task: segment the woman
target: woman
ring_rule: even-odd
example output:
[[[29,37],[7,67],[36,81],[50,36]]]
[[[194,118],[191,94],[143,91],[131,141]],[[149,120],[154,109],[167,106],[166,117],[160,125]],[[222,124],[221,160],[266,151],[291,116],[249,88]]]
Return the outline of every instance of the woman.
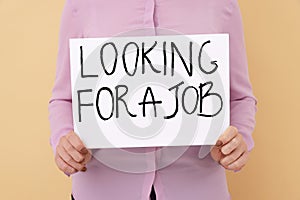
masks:
[[[123,1],[111,0],[107,1],[103,0],[67,0],[63,13],[61,26],[56,78],[49,106],[51,130],[51,143],[55,156],[56,165],[67,175],[72,175],[72,194],[76,200],[92,200],[107,199],[116,200],[125,199],[134,200],[149,199],[150,192],[153,184],[158,199],[165,200],[199,199],[210,200],[225,200],[230,199],[226,181],[225,169],[238,171],[246,164],[249,153],[254,145],[251,134],[254,128],[255,122],[256,102],[248,76],[247,62],[241,17],[237,0],[190,0],[184,1],[176,0],[129,0]],[[231,112],[230,121],[231,125],[220,137],[216,144],[211,150],[210,154],[203,159],[198,158],[199,147],[191,147],[177,160],[169,166],[152,172],[142,173],[128,173],[112,169],[93,158],[90,150],[86,148],[81,140],[73,131],[71,97],[69,47],[69,38],[88,37],[110,37],[123,32],[147,27],[169,29],[183,34],[222,33],[229,33],[230,39],[230,106]]]

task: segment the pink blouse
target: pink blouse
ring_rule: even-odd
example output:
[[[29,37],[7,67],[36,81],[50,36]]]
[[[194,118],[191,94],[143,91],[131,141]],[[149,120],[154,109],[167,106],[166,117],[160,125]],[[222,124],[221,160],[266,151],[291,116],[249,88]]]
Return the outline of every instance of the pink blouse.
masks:
[[[56,78],[49,105],[51,133],[50,142],[54,152],[61,136],[66,134],[73,129],[70,72],[69,47],[69,38],[96,37],[107,37],[116,35],[122,32],[145,27],[156,27],[170,29],[185,34],[216,33],[229,33],[230,39],[230,107],[231,113],[230,120],[231,125],[236,126],[245,139],[249,151],[253,148],[254,144],[251,134],[255,125],[256,102],[248,76],[248,69],[241,16],[237,0],[128,0],[124,1],[116,0],[67,0],[62,16],[57,64]],[[224,168],[214,161],[209,154],[201,160],[198,156],[200,146],[188,147],[186,152],[177,160],[167,167],[146,173],[127,173],[110,168],[93,157],[87,165],[87,171],[72,175],[72,192],[76,200],[119,200],[123,199],[134,200],[148,200],[152,184],[155,188],[158,200],[181,200],[186,199],[221,200],[230,199]],[[150,165],[160,160],[167,159],[167,155],[159,155],[161,158],[149,157],[145,163]],[[156,147],[150,148],[137,148],[132,150],[141,151],[154,151]],[[114,159],[122,159],[117,157]]]

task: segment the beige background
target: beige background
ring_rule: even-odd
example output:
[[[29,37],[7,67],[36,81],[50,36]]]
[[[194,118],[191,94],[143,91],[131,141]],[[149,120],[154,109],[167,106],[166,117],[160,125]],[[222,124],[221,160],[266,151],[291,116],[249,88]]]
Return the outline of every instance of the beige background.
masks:
[[[0,193],[1,199],[10,200],[24,199],[29,200],[58,200],[69,199],[71,184],[69,179],[57,170],[49,144],[49,130],[47,105],[54,79],[60,17],[64,1],[18,0],[0,0],[0,75],[0,93],[1,97],[0,112],[1,133],[0,146]],[[300,142],[299,122],[300,102],[300,63],[300,0],[277,0],[239,0],[243,16],[250,72],[255,94],[259,101],[259,110],[257,116],[257,125],[254,135],[256,145],[248,165],[238,174],[228,172],[228,182],[234,200],[300,200],[300,151],[297,147]]]

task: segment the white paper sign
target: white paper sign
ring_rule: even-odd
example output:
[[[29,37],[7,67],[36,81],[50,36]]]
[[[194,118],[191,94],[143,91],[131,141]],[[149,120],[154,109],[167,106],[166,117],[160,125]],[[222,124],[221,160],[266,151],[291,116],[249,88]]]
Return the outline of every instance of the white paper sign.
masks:
[[[70,39],[70,53],[74,131],[78,134],[88,148],[112,148],[135,147],[170,146],[210,145],[215,143],[220,134],[229,126],[229,34],[201,34],[199,35],[182,35],[99,38]]]

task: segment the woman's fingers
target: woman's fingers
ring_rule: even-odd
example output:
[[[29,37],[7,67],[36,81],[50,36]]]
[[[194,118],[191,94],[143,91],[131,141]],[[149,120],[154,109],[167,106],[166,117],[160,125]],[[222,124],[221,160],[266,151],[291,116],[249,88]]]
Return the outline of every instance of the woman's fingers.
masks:
[[[55,156],[55,161],[59,169],[65,173],[69,175],[73,174],[77,172],[77,170],[69,165],[57,154]]]
[[[235,149],[228,155],[227,155],[223,158],[220,160],[220,164],[225,167],[227,168],[228,166],[229,165],[238,159],[245,151],[245,150],[241,144],[240,146],[239,146]]]
[[[88,153],[86,155],[85,153],[84,161],[83,159],[82,164],[86,165],[91,159],[92,155],[90,151],[88,149]]]
[[[224,156],[221,151],[222,143],[219,139],[216,144],[213,146],[212,147],[210,151],[211,151],[211,155],[214,160],[218,162],[222,159],[221,158],[225,157]]]
[[[58,154],[60,157],[62,159],[70,166],[79,171],[80,171],[85,167],[84,164],[82,164],[76,161],[72,158],[71,153],[66,151],[66,149],[62,146],[58,146],[58,148],[57,146]],[[76,149],[72,150],[75,151],[75,150]]]
[[[81,140],[78,135],[73,132],[72,132],[68,134],[67,133],[66,138],[75,149],[79,152],[85,154],[89,153],[88,152],[87,148],[85,146]]]
[[[219,138],[219,140],[223,143],[221,144],[225,144],[232,140],[232,139],[238,135],[238,131],[236,127],[230,126],[225,130],[225,131]]]
[[[224,155],[222,151],[221,151],[223,146],[230,142],[232,139],[238,135],[238,132],[236,128],[232,126],[229,126],[224,132],[218,139],[218,140],[215,145],[211,148],[211,155],[213,159],[217,162],[219,162],[222,157],[223,159]]]
[[[74,132],[70,132],[65,136],[61,137],[59,144],[57,145],[56,152],[57,156],[56,154],[57,166],[59,163],[59,169],[68,174],[70,174],[74,173],[78,171],[86,171],[87,169],[85,166],[92,156],[91,152],[87,149],[81,140]],[[72,173],[69,172],[72,171]],[[66,170],[68,171],[63,171]]]
[[[72,133],[66,136],[67,142],[73,147],[74,151],[69,152],[74,156],[72,156],[76,161],[81,163],[85,165],[91,158],[92,154],[91,153],[85,146],[81,140],[78,135],[73,132]]]
[[[242,169],[245,165],[248,159],[249,153],[248,151],[245,151],[239,158],[229,165],[228,164],[227,169],[232,170],[238,171]]]
[[[238,134],[234,137],[226,144],[222,146],[221,151],[224,155],[228,155],[229,154],[237,148],[238,148],[239,144],[240,145],[243,138],[242,137],[240,134]]]
[[[248,157],[249,152],[248,152],[246,143],[245,142],[242,136],[235,127],[231,126],[219,137],[219,138],[215,146],[213,146],[211,150],[211,154],[212,158],[225,168],[231,170],[239,170],[246,164]]]
[[[83,153],[81,153],[76,149],[75,148],[67,138],[68,137],[63,137],[62,140],[62,145],[64,148],[76,162],[82,162],[84,159],[84,155],[81,154]]]

